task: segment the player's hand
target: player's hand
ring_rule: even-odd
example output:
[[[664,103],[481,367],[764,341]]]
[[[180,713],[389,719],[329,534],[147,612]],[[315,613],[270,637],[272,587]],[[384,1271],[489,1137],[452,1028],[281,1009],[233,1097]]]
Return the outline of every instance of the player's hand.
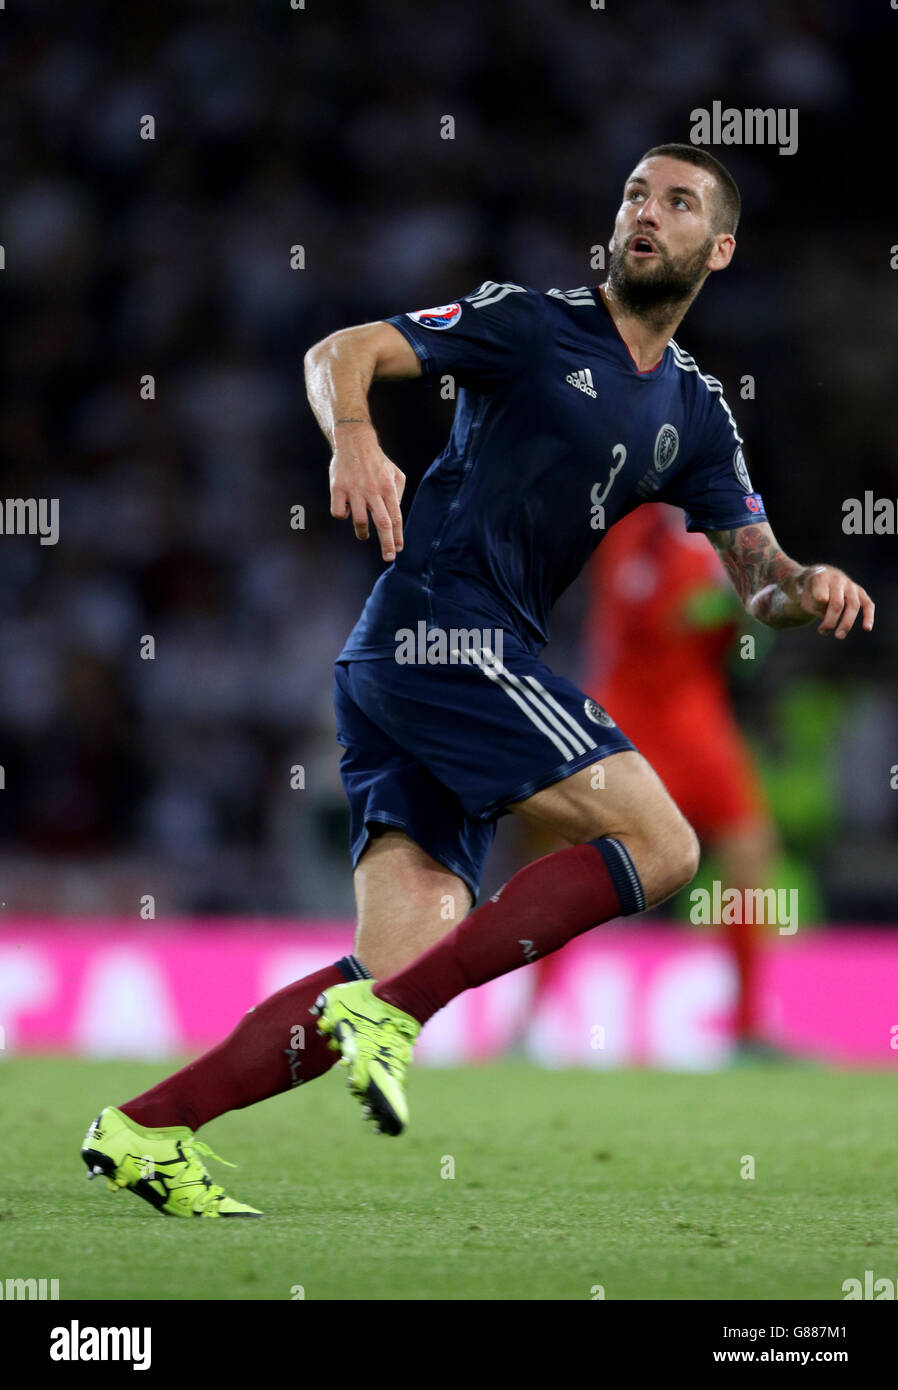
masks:
[[[852,628],[860,611],[863,615],[863,627],[867,632],[873,629],[875,606],[865,590],[842,571],[830,565],[813,566],[802,584],[799,601],[802,609],[813,616],[822,619],[817,631],[824,635],[834,632],[837,639],[843,639]]]
[[[403,529],[400,504],[407,476],[380,450],[374,428],[370,424],[353,422],[335,426],[334,432],[335,444],[329,470],[331,501],[331,515],[339,519],[352,518],[356,537],[361,540],[369,539],[369,512],[378,534],[384,561],[391,562],[403,547]]]

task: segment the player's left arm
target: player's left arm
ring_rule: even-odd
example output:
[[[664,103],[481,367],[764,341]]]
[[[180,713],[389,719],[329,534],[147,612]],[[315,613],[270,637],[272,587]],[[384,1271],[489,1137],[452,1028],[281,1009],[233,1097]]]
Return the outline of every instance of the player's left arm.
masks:
[[[705,532],[718,551],[730,579],[748,613],[761,622],[773,628],[795,627],[820,619],[819,632],[843,639],[853,626],[859,613],[863,615],[862,629],[871,631],[874,621],[874,604],[865,590],[841,570],[825,564],[805,566],[787,556],[779,546],[769,525],[765,522],[733,529]]]

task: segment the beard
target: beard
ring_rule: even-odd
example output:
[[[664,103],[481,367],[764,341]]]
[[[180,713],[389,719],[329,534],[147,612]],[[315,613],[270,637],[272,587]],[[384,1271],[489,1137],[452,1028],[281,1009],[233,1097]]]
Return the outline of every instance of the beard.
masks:
[[[656,258],[648,272],[628,267],[625,254],[638,233],[628,239],[623,251],[613,250],[610,255],[608,281],[614,297],[625,311],[648,321],[663,322],[672,312],[688,305],[695,296],[708,273],[707,261],[715,241],[711,237],[698,249],[676,260],[656,246]]]

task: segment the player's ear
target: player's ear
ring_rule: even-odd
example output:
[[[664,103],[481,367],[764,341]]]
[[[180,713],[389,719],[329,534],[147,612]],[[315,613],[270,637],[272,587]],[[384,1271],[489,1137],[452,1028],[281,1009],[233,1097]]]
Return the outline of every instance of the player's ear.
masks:
[[[717,237],[708,262],[708,269],[714,271],[726,268],[729,264],[735,251],[736,243],[732,234],[725,234]]]
[[[609,251],[613,252],[615,248],[615,237],[613,232],[608,244],[609,248]]]

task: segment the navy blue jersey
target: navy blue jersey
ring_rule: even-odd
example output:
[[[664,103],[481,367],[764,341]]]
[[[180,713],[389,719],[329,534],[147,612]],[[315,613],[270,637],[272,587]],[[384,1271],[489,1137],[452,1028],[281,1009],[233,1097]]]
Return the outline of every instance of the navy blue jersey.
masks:
[[[736,425],[717,380],[700,372],[694,360],[671,340],[655,368],[639,372],[596,288],[541,292],[520,285],[488,281],[459,302],[389,318],[418,354],[427,383],[453,378],[458,399],[450,439],[421,482],[405,525],[405,547],[378,581],[340,656],[358,658],[393,655],[398,629],[464,615],[464,626],[506,629],[535,654],[548,640],[548,615],[557,598],[577,576],[610,526],[644,501],[665,501],[684,508],[688,530],[731,529],[766,519],[761,497],[752,490]]]

